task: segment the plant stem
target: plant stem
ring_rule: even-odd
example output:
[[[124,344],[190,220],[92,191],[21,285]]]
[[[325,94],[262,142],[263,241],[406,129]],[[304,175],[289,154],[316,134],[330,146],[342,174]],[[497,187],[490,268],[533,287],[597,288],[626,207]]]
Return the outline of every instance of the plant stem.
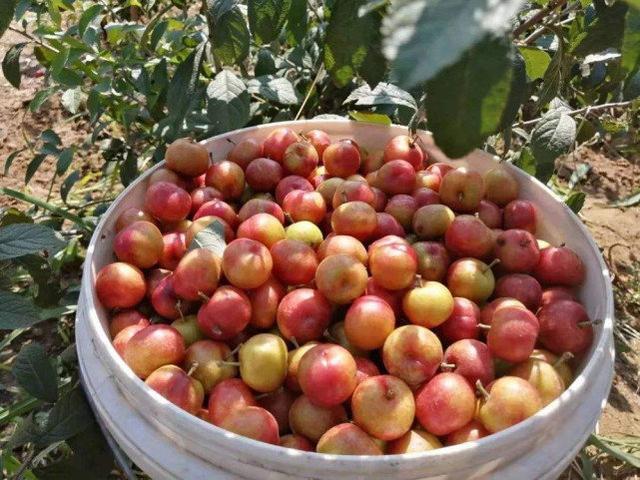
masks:
[[[13,478],[15,480],[21,480],[23,477],[26,471],[31,467],[31,463],[36,453],[34,449],[29,452],[27,456],[23,462],[19,470],[18,470]]]
[[[630,106],[634,102],[630,100],[631,101],[615,102],[598,105],[585,107],[583,108],[567,112],[567,116],[568,115],[572,116],[581,114],[587,112],[591,113],[596,111],[605,110],[609,108],[622,108]],[[537,123],[541,118],[540,117],[534,119],[523,122],[518,123],[513,125],[513,127],[524,127],[533,125]]]
[[[310,97],[312,92],[320,78],[320,77],[323,72],[323,68],[321,65],[312,83],[309,87],[307,91],[306,95],[296,115],[294,120],[298,120],[302,113]]]
[[[544,20],[545,17],[552,11],[559,7],[564,6],[567,2],[567,0],[552,0],[546,7],[542,9],[516,28],[513,32],[513,36],[517,37],[528,30],[532,26],[537,24]]]

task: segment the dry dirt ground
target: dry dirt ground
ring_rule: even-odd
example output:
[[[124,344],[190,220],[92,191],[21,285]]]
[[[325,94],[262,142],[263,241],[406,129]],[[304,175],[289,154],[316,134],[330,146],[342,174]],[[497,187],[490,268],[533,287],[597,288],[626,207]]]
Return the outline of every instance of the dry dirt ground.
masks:
[[[640,311],[627,311],[621,295],[639,295],[640,273],[640,207],[610,208],[609,203],[626,197],[640,188],[640,158],[628,159],[588,149],[581,148],[564,160],[564,172],[570,172],[579,163],[588,163],[592,168],[582,187],[588,194],[581,216],[598,243],[616,276],[615,283],[619,295],[618,316],[631,324],[635,329],[640,330]],[[58,100],[51,101],[37,114],[29,113],[27,107],[36,92],[44,83],[43,77],[24,76],[21,90],[14,89],[0,74],[0,186],[23,189],[26,166],[32,157],[27,151],[16,158],[7,176],[1,174],[7,156],[15,150],[25,146],[24,137],[33,138],[44,128],[53,128],[60,136],[65,147],[85,141],[88,130],[87,122],[82,119],[72,119],[60,106]],[[640,435],[640,359],[638,355],[640,344],[636,343],[631,350],[616,360],[617,373],[609,400],[599,424],[599,434],[609,436]],[[55,167],[50,159],[42,165],[25,189],[39,198],[46,197]],[[85,156],[77,156],[72,167],[86,170],[101,162],[96,153]],[[606,478],[637,478],[637,472],[617,468],[614,462]],[[21,41],[19,35],[10,32],[0,40],[0,59],[11,44]],[[0,207],[19,205],[13,199],[0,197]],[[29,52],[25,49],[26,66],[31,67]],[[56,180],[53,191],[55,195],[60,182]]]

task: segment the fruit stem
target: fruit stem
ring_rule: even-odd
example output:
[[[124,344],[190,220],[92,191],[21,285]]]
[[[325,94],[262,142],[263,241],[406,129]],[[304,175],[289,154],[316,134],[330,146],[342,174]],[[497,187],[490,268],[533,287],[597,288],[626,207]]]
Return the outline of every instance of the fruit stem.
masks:
[[[425,285],[423,284],[425,283],[420,274],[416,274],[414,285],[414,288],[419,288]]]
[[[483,273],[485,273],[493,267],[499,263],[500,263],[500,259],[497,258],[493,260],[483,269]]]
[[[483,330],[490,330],[491,328],[491,326],[486,324],[480,323],[476,326],[479,328]]]
[[[290,340],[293,345],[294,345],[296,349],[299,348],[299,344],[296,339],[295,336],[292,336]]]
[[[225,366],[233,366],[238,367],[240,366],[240,362],[232,362],[224,360],[221,360],[217,361],[217,363],[220,367],[220,365]]]
[[[184,321],[184,316],[182,310],[182,300],[178,300],[176,303],[176,308],[179,314],[181,320]]]
[[[442,362],[440,365],[440,368],[443,369],[455,369],[456,367],[456,365],[451,363]]]
[[[191,377],[195,370],[199,367],[199,363],[198,362],[194,362],[190,367],[187,373],[187,375]]]
[[[198,295],[203,301],[208,302],[210,299],[211,298],[204,293],[205,292],[200,291],[199,290]]]
[[[242,347],[243,343],[241,343],[235,347],[225,358],[224,360],[226,361],[233,357],[239,350]]]
[[[478,392],[481,395],[485,401],[489,399],[489,394],[487,390],[485,389],[480,380],[477,380],[475,385]]]
[[[235,146],[236,144],[237,143],[232,140],[233,139],[227,138],[226,141],[227,141]]]
[[[588,321],[578,322],[577,325],[580,328],[584,328],[588,326],[590,326],[597,325],[601,323],[601,320],[586,320]]]
[[[553,363],[552,367],[556,368],[562,365],[573,358],[574,358],[574,355],[570,352],[565,352]]]

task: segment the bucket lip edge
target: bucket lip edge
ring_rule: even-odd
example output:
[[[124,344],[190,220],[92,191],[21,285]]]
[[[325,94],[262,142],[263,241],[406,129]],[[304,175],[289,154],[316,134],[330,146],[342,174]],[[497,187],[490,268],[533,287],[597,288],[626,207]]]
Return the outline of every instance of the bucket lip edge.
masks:
[[[600,364],[600,360],[609,360],[612,369],[615,352],[612,339],[614,314],[613,293],[607,266],[590,232],[570,208],[556,197],[551,190],[534,177],[508,163],[507,168],[518,177],[531,181],[562,205],[588,242],[591,251],[597,260],[604,278],[605,310],[598,343],[592,346],[593,353],[586,363],[581,373],[561,395],[534,415],[504,430],[475,441],[423,452],[376,456],[331,455],[314,452],[301,452],[293,450],[294,454],[289,453],[291,450],[227,432],[223,434],[208,427],[212,426],[170,403],[165,406],[182,422],[186,421],[199,430],[226,436],[219,441],[234,442],[238,451],[248,446],[262,450],[265,455],[276,453],[304,459],[336,462],[348,464],[392,460],[416,461],[451,456],[471,448],[491,450],[528,430],[530,424],[560,410],[563,404],[584,392],[589,385],[588,381],[575,382],[578,377],[587,378]],[[95,291],[91,281],[91,266],[97,244],[109,218],[129,192],[145,181],[152,172],[165,166],[164,160],[147,170],[121,192],[100,219],[89,244],[82,272],[83,279],[81,289],[85,291],[87,304],[85,311],[90,331],[100,343],[114,369],[119,371],[126,366],[112,347],[105,330],[100,326],[100,321],[94,302]],[[356,128],[374,128],[387,131],[408,128],[398,124],[386,125],[354,121],[346,119],[309,119],[269,123],[247,127],[215,136],[199,142],[204,145],[254,131],[301,125],[334,125],[338,126],[350,124]],[[161,396],[136,377],[139,391],[156,401],[155,395]],[[420,136],[432,137],[428,131],[418,130]],[[489,154],[476,148],[475,153]],[[203,423],[193,422],[194,417]]]

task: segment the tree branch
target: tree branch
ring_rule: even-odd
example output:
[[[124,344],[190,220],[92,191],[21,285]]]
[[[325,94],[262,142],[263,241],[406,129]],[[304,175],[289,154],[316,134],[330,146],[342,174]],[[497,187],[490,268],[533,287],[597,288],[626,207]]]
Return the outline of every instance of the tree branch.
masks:
[[[585,107],[580,109],[574,110],[567,112],[567,115],[573,116],[588,112],[589,113],[602,110],[605,110],[609,108],[623,108],[631,105],[634,101],[626,101],[622,102],[617,102]],[[541,117],[530,120],[514,124],[513,127],[524,127],[533,125],[537,123],[541,118]]]
[[[514,37],[517,37],[528,30],[532,26],[537,24],[544,20],[545,17],[552,11],[559,7],[564,6],[567,2],[567,0],[552,0],[547,6],[539,11],[523,23],[516,28],[513,32]]]

